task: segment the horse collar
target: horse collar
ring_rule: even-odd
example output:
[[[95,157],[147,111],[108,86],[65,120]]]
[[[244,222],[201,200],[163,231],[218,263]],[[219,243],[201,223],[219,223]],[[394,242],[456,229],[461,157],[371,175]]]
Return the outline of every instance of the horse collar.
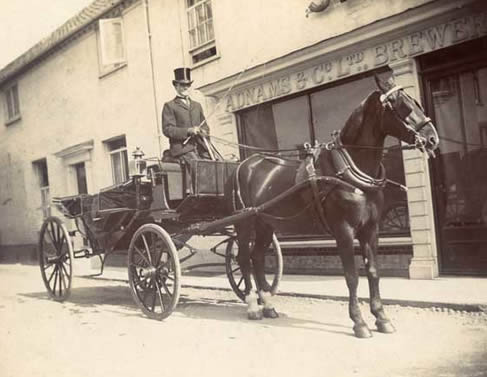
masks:
[[[387,181],[385,174],[385,169],[382,162],[379,167],[380,169],[378,178],[372,177],[361,170],[357,167],[352,158],[341,142],[340,136],[338,132],[332,134],[333,142],[328,144],[326,148],[330,150],[332,162],[335,169],[337,177],[358,188],[365,191],[372,191],[381,189],[386,185]]]

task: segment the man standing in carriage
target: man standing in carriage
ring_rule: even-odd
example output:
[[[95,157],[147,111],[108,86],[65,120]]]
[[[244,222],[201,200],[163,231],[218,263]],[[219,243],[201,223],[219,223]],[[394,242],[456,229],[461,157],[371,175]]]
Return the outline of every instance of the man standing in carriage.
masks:
[[[195,101],[189,97],[189,89],[192,83],[190,68],[178,68],[174,70],[174,79],[172,82],[176,92],[176,97],[170,101],[165,103],[162,112],[162,130],[164,135],[169,138],[170,148],[169,152],[171,157],[177,159],[181,164],[185,165],[187,173],[187,183],[191,182],[192,167],[191,162],[196,159],[211,159],[209,149],[206,138],[209,134],[209,128],[201,104]]]

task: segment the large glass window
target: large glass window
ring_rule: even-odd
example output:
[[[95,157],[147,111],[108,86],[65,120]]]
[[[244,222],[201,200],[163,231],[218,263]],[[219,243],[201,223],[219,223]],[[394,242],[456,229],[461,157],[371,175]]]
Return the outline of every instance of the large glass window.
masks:
[[[371,92],[377,89],[373,75],[369,75],[352,81],[341,82],[325,88],[321,88],[289,99],[284,99],[269,103],[265,103],[239,112],[239,131],[242,142],[249,145],[269,149],[280,149],[299,148],[305,142],[325,142],[330,140],[332,131],[341,129],[352,112]],[[409,235],[409,219],[406,193],[394,187],[388,187],[384,190],[385,198],[385,206],[380,231],[383,236],[402,236]],[[402,153],[398,148],[384,151],[384,164],[389,177],[397,182],[404,184],[405,180]],[[308,222],[297,229],[295,224],[287,229],[283,226],[283,235],[291,237],[311,236],[322,237],[322,229]],[[399,143],[396,139],[386,138],[386,147]],[[248,156],[251,151],[242,151],[244,156]],[[298,155],[297,151],[294,156]]]

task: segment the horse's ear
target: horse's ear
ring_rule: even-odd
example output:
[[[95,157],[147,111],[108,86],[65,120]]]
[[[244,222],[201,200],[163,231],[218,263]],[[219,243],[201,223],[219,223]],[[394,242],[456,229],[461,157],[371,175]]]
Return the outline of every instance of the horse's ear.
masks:
[[[387,81],[382,80],[375,72],[374,75],[375,81],[379,89],[384,93],[385,93],[391,89],[395,86],[395,82],[394,77],[392,74],[387,80]]]

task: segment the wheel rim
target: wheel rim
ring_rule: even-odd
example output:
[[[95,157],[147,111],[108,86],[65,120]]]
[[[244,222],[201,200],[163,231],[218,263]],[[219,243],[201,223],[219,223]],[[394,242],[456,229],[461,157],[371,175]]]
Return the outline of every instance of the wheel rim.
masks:
[[[225,264],[227,276],[230,284],[233,290],[240,299],[244,301],[245,299],[245,282],[236,258],[238,254],[238,246],[236,238],[229,238],[227,245],[225,259]],[[270,258],[271,266],[271,273],[273,276],[271,287],[271,294],[273,295],[277,293],[279,284],[282,277],[283,266],[283,262],[281,250],[279,243],[275,235],[273,235],[272,246],[270,246],[266,252],[266,263]]]
[[[138,229],[132,239],[128,252],[129,280],[132,294],[137,304],[148,317],[161,320],[169,316],[176,306],[179,299],[180,283],[180,266],[175,247],[169,235],[160,227],[154,224],[147,224]]]
[[[72,274],[72,247],[68,232],[65,227],[59,219],[54,217],[46,219],[40,231],[39,250],[39,260],[42,277],[46,288],[50,297],[58,301],[62,301],[68,298],[71,292]]]

